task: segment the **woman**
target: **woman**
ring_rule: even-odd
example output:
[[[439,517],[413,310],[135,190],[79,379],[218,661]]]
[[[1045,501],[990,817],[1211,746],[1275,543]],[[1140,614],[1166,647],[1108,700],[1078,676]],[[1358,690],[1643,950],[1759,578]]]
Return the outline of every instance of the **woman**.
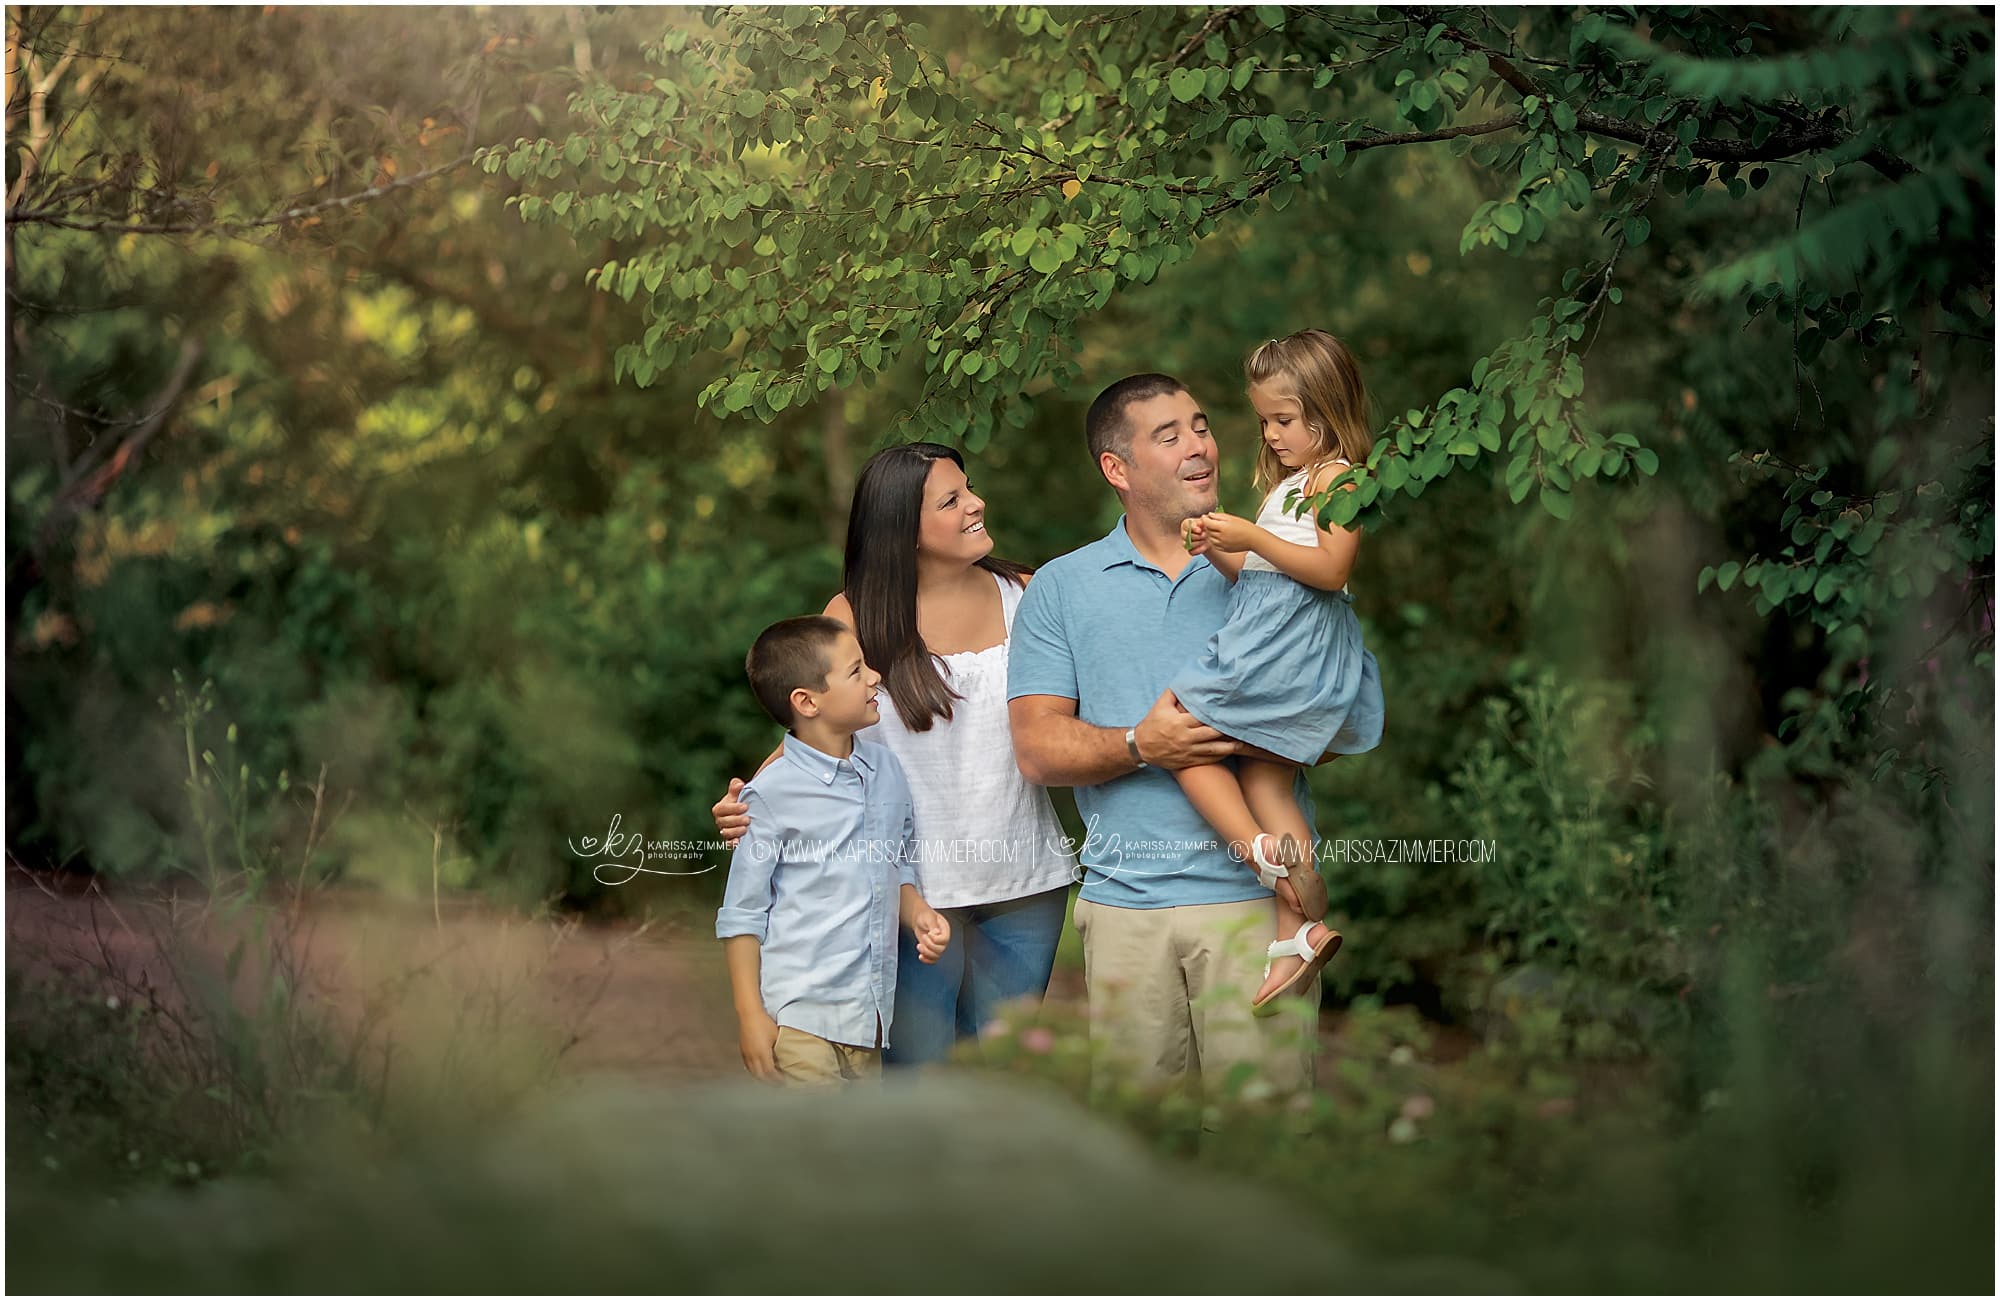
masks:
[[[910,934],[902,933],[890,1065],[912,1065],[942,1060],[957,1037],[974,1037],[1005,1001],[1045,995],[1076,863],[1045,791],[1022,778],[1013,751],[1006,693],[1008,634],[1030,571],[992,556],[982,500],[970,488],[959,453],[941,444],[919,443],[886,448],[862,467],[850,515],[842,589],[824,611],[855,629],[867,663],[881,675],[892,706],[863,734],[891,748],[906,772],[914,799],[921,892],[952,924],[954,941],[936,964],[919,963]],[[736,778],[712,811],[722,834],[733,843],[749,823]]]

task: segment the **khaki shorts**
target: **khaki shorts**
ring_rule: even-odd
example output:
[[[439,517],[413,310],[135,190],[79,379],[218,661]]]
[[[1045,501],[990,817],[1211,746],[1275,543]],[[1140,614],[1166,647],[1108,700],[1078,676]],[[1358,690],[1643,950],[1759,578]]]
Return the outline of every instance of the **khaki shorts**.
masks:
[[[1312,1086],[1320,986],[1316,978],[1302,999],[1284,999],[1276,1016],[1254,1017],[1250,1005],[1262,979],[1267,945],[1276,937],[1275,901],[1268,898],[1235,903],[1134,910],[1077,900],[1073,917],[1083,941],[1093,1059],[1112,1078],[1150,1088],[1190,1076],[1216,1095],[1240,1062],[1254,1066],[1237,1096],[1246,1102],[1295,1094]]]
[[[879,1080],[882,1072],[881,1050],[836,1043],[788,1026],[780,1026],[774,1050],[776,1065],[786,1084],[805,1086],[841,1086],[866,1080]]]

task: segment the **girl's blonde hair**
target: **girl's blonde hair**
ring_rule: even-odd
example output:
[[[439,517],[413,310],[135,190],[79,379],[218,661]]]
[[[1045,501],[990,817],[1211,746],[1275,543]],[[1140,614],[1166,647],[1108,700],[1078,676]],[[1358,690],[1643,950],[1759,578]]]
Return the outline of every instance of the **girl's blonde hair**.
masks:
[[[1269,385],[1300,402],[1305,422],[1320,435],[1319,449],[1306,468],[1316,470],[1338,458],[1357,464],[1365,462],[1373,445],[1370,400],[1354,356],[1338,338],[1323,330],[1307,329],[1280,339],[1272,339],[1254,349],[1245,360],[1245,380],[1252,385]],[[1259,492],[1267,492],[1291,473],[1268,444],[1260,445],[1254,478]]]

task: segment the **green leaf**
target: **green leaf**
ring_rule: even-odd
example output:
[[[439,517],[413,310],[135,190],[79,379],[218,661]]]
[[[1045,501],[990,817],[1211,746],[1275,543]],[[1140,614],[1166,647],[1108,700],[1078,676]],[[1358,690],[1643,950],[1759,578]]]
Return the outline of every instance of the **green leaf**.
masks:
[[[1169,88],[1174,98],[1181,103],[1189,103],[1201,97],[1206,87],[1206,75],[1200,70],[1182,67],[1174,69],[1169,76]]]
[[[1560,520],[1567,520],[1572,516],[1573,500],[1569,494],[1544,485],[1540,493],[1540,502],[1544,509],[1552,516]]]
[[[1741,571],[1741,562],[1731,561],[1723,564],[1716,571],[1716,585],[1718,590],[1726,592],[1732,587]]]

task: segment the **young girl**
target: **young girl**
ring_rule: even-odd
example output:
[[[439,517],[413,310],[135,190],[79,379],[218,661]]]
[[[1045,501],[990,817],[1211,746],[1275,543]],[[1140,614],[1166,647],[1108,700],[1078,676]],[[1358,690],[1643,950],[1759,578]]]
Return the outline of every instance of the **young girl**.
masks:
[[[1241,758],[1236,773],[1219,764],[1186,768],[1175,773],[1192,804],[1277,896],[1278,936],[1252,1009],[1270,1015],[1280,997],[1302,993],[1342,943],[1340,934],[1321,923],[1329,901],[1311,852],[1310,830],[1292,793],[1297,773],[1329,752],[1348,755],[1373,749],[1381,739],[1384,705],[1375,657],[1365,649],[1346,585],[1360,540],[1356,529],[1321,529],[1310,512],[1297,516],[1286,504],[1323,491],[1372,447],[1365,389],[1352,353],[1330,333],[1310,329],[1257,347],[1246,360],[1249,397],[1259,416],[1262,437],[1255,482],[1266,494],[1255,522],[1217,511],[1187,522],[1187,545],[1234,582],[1227,622],[1210,640],[1202,657],[1176,677],[1171,689],[1187,712],[1220,732],[1270,752],[1275,759]]]

